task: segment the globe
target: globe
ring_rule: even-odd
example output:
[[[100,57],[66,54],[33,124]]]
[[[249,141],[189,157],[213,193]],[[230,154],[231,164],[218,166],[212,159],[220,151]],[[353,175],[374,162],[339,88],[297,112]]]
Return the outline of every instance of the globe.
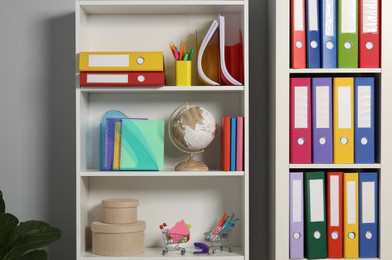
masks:
[[[169,120],[168,128],[169,136],[175,146],[180,150],[190,154],[189,160],[185,162],[181,162],[176,166],[176,170],[183,171],[197,171],[208,170],[208,168],[204,162],[193,160],[193,154],[196,153],[203,152],[206,147],[212,142],[215,137],[217,126],[214,116],[206,109],[200,106],[190,106],[186,103],[176,109],[172,114]]]

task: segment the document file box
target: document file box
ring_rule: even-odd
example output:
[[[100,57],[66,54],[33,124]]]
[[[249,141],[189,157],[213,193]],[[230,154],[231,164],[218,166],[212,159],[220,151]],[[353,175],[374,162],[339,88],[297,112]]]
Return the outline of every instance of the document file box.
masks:
[[[327,181],[327,220],[328,252],[328,258],[343,258],[343,172],[328,172],[326,177]]]
[[[291,6],[291,68],[306,68],[306,35],[305,12],[305,0],[290,0]]]
[[[303,190],[303,172],[290,172],[290,241],[290,259],[300,259],[304,258],[304,205]]]
[[[164,71],[163,52],[80,52],[80,57],[79,70],[82,71]]]
[[[310,259],[327,258],[327,241],[325,203],[325,177],[324,172],[304,172],[305,198],[305,257]]]
[[[337,0],[320,0],[321,19],[321,23],[320,27],[321,31],[321,68],[337,68]]]
[[[354,163],[354,107],[353,103],[354,99],[354,78],[333,78],[334,106],[334,163],[348,163],[346,164]]]
[[[312,78],[312,150],[313,154],[312,159],[313,163],[333,163],[333,139],[332,108],[332,78]]]
[[[319,0],[306,0],[307,7],[306,10],[306,15],[307,19],[306,21],[307,33],[306,37],[307,41],[307,68],[320,68],[320,37],[319,13]]]
[[[83,87],[106,87],[111,86],[115,87],[128,86],[164,86],[165,82],[165,77],[163,71],[158,71],[154,72],[148,71],[142,72],[80,72],[80,85]]]
[[[354,134],[355,132],[354,159],[355,163],[375,163],[375,124],[374,115],[375,117],[374,108],[374,78],[370,77],[358,78],[354,78],[355,88],[354,92],[355,94],[355,127]]]
[[[339,68],[358,68],[358,4],[358,0],[338,0],[338,65]]]
[[[381,20],[380,11],[380,0],[359,0],[359,68],[380,68],[380,18]]]
[[[310,78],[291,78],[290,81],[290,163],[298,164],[301,163],[312,163],[312,145],[311,138],[312,134],[311,115],[311,93]]]
[[[358,229],[358,173],[344,173],[344,227],[343,225],[344,231],[344,255],[343,253],[344,258],[359,258],[359,249],[358,236],[359,238]]]
[[[359,175],[359,258],[371,257],[378,258],[378,186],[378,172],[360,172]]]

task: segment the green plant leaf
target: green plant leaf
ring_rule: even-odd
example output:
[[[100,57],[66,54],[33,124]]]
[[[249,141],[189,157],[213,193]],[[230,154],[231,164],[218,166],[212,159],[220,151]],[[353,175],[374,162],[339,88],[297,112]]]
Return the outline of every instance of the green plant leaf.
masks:
[[[3,194],[1,190],[0,193],[0,213],[5,213],[5,203],[3,199]]]
[[[48,259],[48,255],[46,251],[44,250],[33,250],[35,251],[30,251],[22,256],[17,260],[46,260]]]
[[[12,247],[4,260],[19,260],[22,255],[31,250],[39,248],[44,247],[57,240],[61,237],[61,233],[60,229],[51,226],[45,222],[41,221],[35,221],[34,220],[30,221],[22,222],[13,230],[11,238]]]
[[[0,213],[0,256],[3,251],[4,248],[9,241],[12,233],[14,229],[15,229],[19,222],[19,220],[13,215],[9,213]]]

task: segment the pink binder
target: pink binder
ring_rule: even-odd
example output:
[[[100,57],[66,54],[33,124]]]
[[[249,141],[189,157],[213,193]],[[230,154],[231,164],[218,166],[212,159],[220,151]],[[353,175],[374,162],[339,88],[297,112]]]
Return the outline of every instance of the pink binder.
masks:
[[[311,112],[311,89],[310,78],[291,78],[290,81],[290,163],[295,164],[308,164],[312,163],[312,143],[311,139],[312,135]]]

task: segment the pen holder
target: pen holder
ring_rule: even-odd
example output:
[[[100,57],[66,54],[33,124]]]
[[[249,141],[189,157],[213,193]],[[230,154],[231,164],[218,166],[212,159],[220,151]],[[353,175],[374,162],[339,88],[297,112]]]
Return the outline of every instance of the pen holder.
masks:
[[[190,60],[185,60],[187,61],[181,60],[175,62],[176,72],[176,86],[191,86],[192,80],[192,61]]]

